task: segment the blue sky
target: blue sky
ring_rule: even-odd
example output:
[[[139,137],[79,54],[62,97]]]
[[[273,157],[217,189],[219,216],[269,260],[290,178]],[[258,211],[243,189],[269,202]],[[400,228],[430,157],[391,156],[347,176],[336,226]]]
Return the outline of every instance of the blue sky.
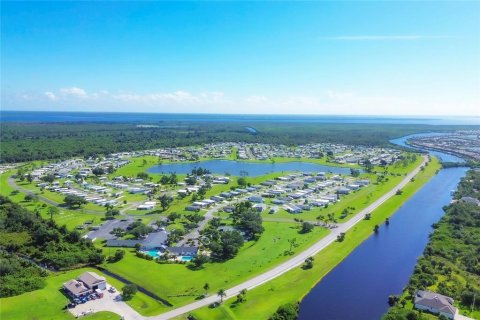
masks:
[[[50,2],[2,2],[1,24],[1,107],[5,110],[120,111],[219,113],[243,113],[429,115],[480,115],[480,2],[472,2],[170,2]]]

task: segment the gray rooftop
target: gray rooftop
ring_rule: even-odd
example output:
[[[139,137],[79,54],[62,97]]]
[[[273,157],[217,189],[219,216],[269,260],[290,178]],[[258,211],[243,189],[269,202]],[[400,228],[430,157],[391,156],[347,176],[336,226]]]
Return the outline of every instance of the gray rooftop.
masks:
[[[457,310],[457,308],[453,306],[453,299],[447,296],[432,292],[419,290],[415,295],[414,304],[425,306],[448,314],[455,315]]]

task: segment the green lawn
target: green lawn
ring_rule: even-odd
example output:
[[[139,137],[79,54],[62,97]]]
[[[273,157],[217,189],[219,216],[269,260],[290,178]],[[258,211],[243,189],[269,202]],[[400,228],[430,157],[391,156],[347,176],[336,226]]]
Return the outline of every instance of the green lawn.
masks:
[[[24,202],[25,193],[20,192],[17,194],[11,194],[15,191],[8,183],[8,178],[14,171],[9,172],[6,172],[0,175],[0,194],[6,196],[7,196],[15,202],[32,211],[38,209],[41,215],[45,218],[50,218],[48,214],[48,207],[50,206],[41,201],[35,202]],[[100,214],[83,213],[82,209],[76,210],[71,210],[63,208],[60,208],[60,214],[53,216],[58,225],[65,225],[68,229],[72,230],[87,221],[94,221],[94,223],[100,223],[104,213]]]
[[[65,319],[70,320],[75,318],[69,312],[62,309],[68,302],[67,297],[62,293],[61,288],[63,283],[71,279],[76,278],[82,273],[86,271],[93,271],[103,276],[99,271],[94,269],[84,268],[55,274],[48,277],[46,281],[47,284],[45,288],[17,296],[0,299],[1,311],[1,319],[30,320],[42,320],[46,319],[59,320]],[[142,314],[147,315],[157,314],[165,310],[163,305],[141,293],[137,293],[132,300],[127,303]],[[118,315],[108,312],[100,312],[81,319],[93,319],[97,320],[110,319],[119,319]],[[108,283],[114,285],[117,289],[121,289],[123,285],[118,281],[106,276]]]
[[[221,288],[230,287],[256,275],[291,257],[283,253],[290,248],[288,239],[297,238],[298,247],[294,248],[294,252],[298,253],[328,233],[327,229],[317,227],[313,232],[306,234],[298,234],[300,224],[272,222],[264,222],[265,232],[256,243],[252,241],[245,244],[235,258],[223,263],[207,263],[204,269],[196,271],[189,270],[186,265],[176,264],[162,264],[138,258],[131,252],[127,253],[124,259],[119,262],[111,264],[106,263],[104,267],[111,271],[120,275],[131,281],[140,285],[166,299],[176,306],[190,302],[203,293],[203,284],[209,282],[212,293]]]
[[[347,233],[344,242],[335,242],[315,256],[314,267],[308,271],[297,268],[247,293],[247,301],[240,305],[232,306],[233,299],[228,301],[218,308],[214,309],[205,307],[192,313],[198,319],[266,319],[275,312],[279,305],[300,300],[307,294],[316,283],[354,250],[357,246],[371,235],[375,224],[382,224],[386,218],[393,214],[398,208],[430,179],[441,166],[435,158],[423,172],[419,173],[414,182],[409,183],[404,189],[402,195],[392,197],[373,212],[371,220],[363,220]],[[185,319],[185,315],[181,317],[181,319]]]

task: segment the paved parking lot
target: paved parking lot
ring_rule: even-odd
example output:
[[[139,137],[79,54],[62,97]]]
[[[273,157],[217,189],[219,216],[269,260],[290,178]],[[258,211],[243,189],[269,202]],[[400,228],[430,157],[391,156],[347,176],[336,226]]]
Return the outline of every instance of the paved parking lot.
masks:
[[[101,238],[106,240],[115,239],[116,237],[109,233],[115,228],[120,228],[124,229],[130,224],[133,222],[133,219],[129,219],[129,221],[111,220],[106,221],[98,230],[94,230],[88,233],[87,236],[90,240],[91,239]]]
[[[77,318],[78,318],[91,313],[95,313],[101,311],[108,311],[113,312],[119,315],[123,316],[123,319],[134,320],[139,320],[145,318],[139,314],[129,306],[125,302],[121,300],[121,295],[119,292],[111,293],[104,289],[104,298],[88,301],[84,304],[80,304],[73,308],[68,310]]]

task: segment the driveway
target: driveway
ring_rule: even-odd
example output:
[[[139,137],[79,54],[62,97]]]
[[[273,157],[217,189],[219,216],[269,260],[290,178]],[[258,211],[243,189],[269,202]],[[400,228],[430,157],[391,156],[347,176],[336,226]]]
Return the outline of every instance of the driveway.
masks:
[[[89,301],[83,304],[79,304],[74,308],[68,310],[76,317],[80,317],[87,314],[94,313],[101,311],[108,311],[113,312],[124,317],[124,319],[141,320],[146,319],[138,313],[126,303],[123,300],[122,302],[120,293],[111,293],[106,290],[105,289],[103,298]]]

